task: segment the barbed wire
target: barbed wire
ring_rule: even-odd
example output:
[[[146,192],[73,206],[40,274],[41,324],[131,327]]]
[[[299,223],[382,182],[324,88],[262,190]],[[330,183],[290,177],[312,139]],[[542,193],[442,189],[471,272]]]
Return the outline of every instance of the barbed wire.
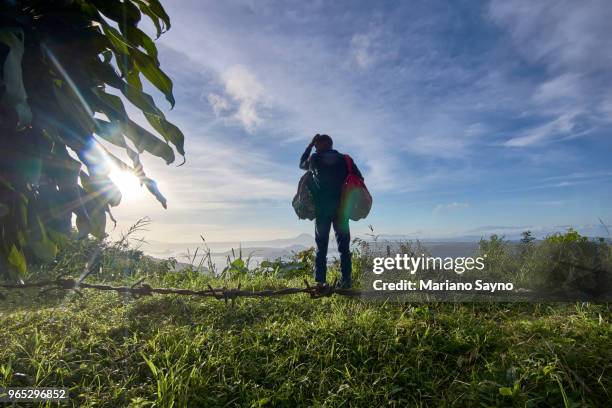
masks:
[[[310,285],[307,279],[304,280],[305,287],[291,287],[278,289],[254,290],[242,290],[240,282],[237,288],[229,288],[225,287],[217,288],[208,285],[207,289],[199,290],[180,288],[153,287],[144,282],[144,277],[130,286],[115,286],[96,283],[87,283],[71,278],[60,277],[54,280],[15,284],[0,284],[0,288],[9,289],[16,289],[41,288],[40,293],[46,293],[53,290],[66,290],[73,291],[80,296],[84,296],[80,289],[92,289],[102,291],[113,291],[119,294],[128,294],[136,299],[155,294],[170,295],[170,294],[201,297],[209,297],[234,303],[235,299],[240,297],[257,298],[283,296],[304,293],[315,299],[337,295],[349,297],[363,297],[368,296],[374,299],[386,297],[384,291],[376,290],[364,290],[343,288],[337,285],[337,279],[330,285]],[[455,292],[461,294],[474,294],[468,290],[456,290]],[[436,294],[437,290],[420,290],[425,293]],[[0,291],[0,300],[2,295]]]
[[[69,277],[65,278],[61,277],[56,279],[35,282],[11,284],[3,283],[0,287],[8,290],[18,289],[41,288],[40,292],[44,293],[54,290],[66,290],[73,291],[83,297],[81,289],[90,289],[102,291],[112,291],[122,294],[128,294],[136,298],[158,294],[166,295],[170,294],[203,297],[211,297],[219,300],[232,301],[239,297],[271,297],[304,293],[313,298],[329,297],[335,294],[343,296],[353,297],[362,296],[365,292],[359,290],[342,288],[338,286],[336,281],[330,285],[311,285],[304,279],[305,287],[292,287],[277,289],[255,290],[242,290],[240,282],[237,288],[213,288],[210,284],[206,289],[200,290],[177,288],[154,287],[144,282],[144,278],[139,280],[130,286],[117,286],[95,283],[87,283]]]
[[[206,289],[199,290],[182,288],[153,287],[144,281],[144,277],[130,286],[115,286],[98,283],[88,283],[83,281],[90,273],[83,273],[79,279],[61,276],[52,280],[44,280],[36,282],[6,283],[0,283],[0,288],[11,290],[18,290],[36,288],[40,288],[40,294],[56,290],[72,291],[82,297],[81,289],[91,289],[101,291],[112,291],[122,294],[130,295],[136,299],[154,294],[169,295],[177,295],[203,297],[209,297],[234,303],[235,298],[254,298],[273,297],[298,294],[302,293],[307,294],[313,299],[337,295],[349,297],[371,296],[375,298],[381,296],[380,291],[368,291],[356,289],[343,288],[337,285],[337,279],[330,285],[310,285],[307,279],[304,280],[305,287],[291,287],[276,289],[254,290],[242,290],[240,282],[236,288],[214,288],[209,284]],[[611,274],[607,271],[596,269],[567,262],[558,262],[564,265],[590,271],[597,274]],[[533,292],[529,290],[521,289],[523,295],[532,292],[531,296],[541,296],[542,292]],[[471,293],[473,292],[460,290],[455,293]],[[0,301],[5,297],[0,291]],[[422,292],[436,292],[429,290],[425,290]]]

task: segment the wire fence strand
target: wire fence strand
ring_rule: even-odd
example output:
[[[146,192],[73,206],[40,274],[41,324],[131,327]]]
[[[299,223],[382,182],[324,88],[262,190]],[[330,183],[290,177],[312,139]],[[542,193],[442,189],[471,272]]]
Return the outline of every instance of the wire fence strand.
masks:
[[[210,285],[201,290],[181,288],[153,287],[144,281],[144,277],[130,286],[115,286],[98,283],[88,283],[82,281],[89,274],[85,274],[79,279],[68,277],[59,277],[53,280],[44,280],[36,282],[8,283],[0,283],[0,288],[8,290],[18,290],[36,288],[40,288],[40,294],[55,290],[71,291],[83,297],[82,289],[89,289],[101,291],[111,291],[121,294],[130,295],[135,298],[157,294],[164,295],[176,295],[202,297],[209,297],[234,303],[235,298],[259,298],[292,295],[304,293],[309,295],[313,299],[338,295],[348,297],[355,297],[370,296],[374,298],[380,298],[382,292],[378,291],[343,288],[337,285],[337,280],[330,285],[310,285],[307,279],[304,279],[304,287],[291,287],[276,289],[254,290],[242,290],[240,282],[236,288],[214,288]],[[595,269],[566,262],[559,262],[566,265],[590,271],[598,275],[609,275],[609,271]],[[522,295],[533,300],[542,296],[545,292],[520,289]],[[467,290],[460,290],[456,293],[473,293]],[[0,301],[5,297],[0,291]],[[433,290],[423,290],[422,292],[436,292]],[[484,296],[487,294],[476,294],[479,296]]]
[[[292,287],[277,289],[255,290],[242,290],[240,283],[237,288],[214,288],[210,285],[205,289],[199,290],[180,288],[152,287],[142,279],[130,286],[115,286],[97,283],[80,282],[72,278],[58,278],[54,280],[47,280],[36,282],[13,284],[4,283],[0,284],[0,288],[11,290],[19,289],[40,288],[42,293],[54,290],[62,290],[73,291],[82,296],[81,289],[91,289],[101,291],[113,291],[119,294],[127,294],[137,298],[155,294],[168,295],[172,294],[177,295],[204,297],[208,297],[227,301],[242,297],[256,298],[282,296],[304,293],[313,298],[327,297],[335,294],[350,297],[362,296],[365,292],[358,290],[338,287],[335,281],[332,285],[311,285],[304,279],[305,287]]]

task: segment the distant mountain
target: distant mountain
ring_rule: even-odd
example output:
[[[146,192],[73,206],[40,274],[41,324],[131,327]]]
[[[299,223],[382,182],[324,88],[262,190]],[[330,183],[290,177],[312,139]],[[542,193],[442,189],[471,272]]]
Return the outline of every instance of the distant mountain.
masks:
[[[506,240],[515,241],[520,240],[522,231],[530,230],[535,238],[542,239],[555,232],[565,233],[571,226],[565,225],[551,227],[525,226],[485,226],[469,230],[462,234],[437,238],[423,237],[423,234],[383,234],[377,235],[377,240],[383,249],[386,242],[394,243],[419,240],[428,250],[432,255],[459,256],[465,256],[471,254],[477,248],[477,244],[481,238],[488,238],[492,234],[503,236]],[[244,256],[252,255],[255,259],[272,259],[288,256],[295,252],[315,246],[314,237],[306,232],[294,237],[259,241],[238,241],[206,242],[206,246],[210,249],[212,257],[222,260],[226,259],[233,248],[236,253],[241,247]],[[144,252],[157,258],[163,258],[174,257],[183,262],[187,259],[187,253],[193,255],[197,248],[199,255],[203,253],[204,242],[168,243],[157,241],[149,241],[141,247]],[[603,224],[589,224],[572,227],[581,234],[590,237],[610,237]],[[337,256],[337,247],[332,233],[329,243],[329,257]],[[359,236],[368,241],[373,240],[370,235]]]
[[[378,236],[378,240],[401,241],[413,241],[418,239],[422,242],[477,242],[482,238],[488,239],[492,234],[503,236],[506,240],[515,241],[520,240],[522,232],[529,230],[535,238],[542,239],[554,233],[565,233],[570,228],[572,228],[582,235],[593,238],[599,237],[610,238],[610,233],[603,224],[587,224],[579,226],[563,225],[559,225],[551,227],[534,226],[534,225],[513,226],[493,225],[484,226],[468,230],[461,234],[449,235],[438,237],[428,237],[421,234],[414,233],[410,234],[382,234]]]
[[[270,240],[266,241],[246,241],[242,242],[242,247],[255,246],[259,247],[278,248],[283,248],[293,246],[309,247],[315,245],[315,241],[313,236],[307,233],[302,233],[295,237],[291,238]]]

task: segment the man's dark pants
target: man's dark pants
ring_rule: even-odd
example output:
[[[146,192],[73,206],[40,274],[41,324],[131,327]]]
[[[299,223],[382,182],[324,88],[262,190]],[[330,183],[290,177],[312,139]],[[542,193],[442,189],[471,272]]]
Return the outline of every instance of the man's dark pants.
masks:
[[[333,225],[339,253],[340,253],[341,271],[342,279],[341,277],[340,287],[350,287],[352,283],[351,278],[352,267],[351,262],[349,221],[348,218],[339,215],[317,214],[315,221],[315,240],[317,247],[315,265],[315,280],[319,283],[326,283],[327,261],[327,254],[330,230],[331,226]]]

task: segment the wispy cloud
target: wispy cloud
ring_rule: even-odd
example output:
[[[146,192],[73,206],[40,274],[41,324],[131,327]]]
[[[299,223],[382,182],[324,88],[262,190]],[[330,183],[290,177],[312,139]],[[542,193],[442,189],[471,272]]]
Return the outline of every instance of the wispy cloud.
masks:
[[[453,211],[461,209],[469,208],[469,204],[464,202],[450,202],[452,203],[440,204],[436,205],[433,210],[433,214],[438,214],[444,212]]]
[[[598,180],[604,178],[612,178],[612,171],[579,171],[577,172],[573,172],[569,174],[558,175],[544,178],[544,181],[563,180],[590,179],[593,180]]]
[[[581,80],[581,75],[576,73],[565,73],[544,82],[538,87],[534,94],[534,100],[538,103],[542,104],[559,101],[565,101],[569,98],[572,102],[578,97],[583,96],[581,90],[582,86],[580,82]]]
[[[262,85],[246,67],[242,65],[235,65],[228,68],[222,75],[225,85],[226,93],[235,100],[239,104],[238,109],[234,116],[240,121],[249,132],[253,132],[256,126],[263,122],[256,109],[256,106],[262,96],[264,90]]]
[[[609,72],[612,68],[612,58],[608,53],[600,51],[612,48],[612,41],[609,31],[609,20],[612,16],[612,3],[604,0],[595,0],[580,4],[570,1],[556,1],[494,0],[490,3],[489,15],[493,21],[506,30],[513,42],[516,51],[532,66],[538,65],[544,67],[546,77],[534,89],[530,105],[535,115],[545,115],[553,118],[544,123],[537,124],[522,134],[509,139],[502,145],[510,147],[525,147],[570,139],[587,135],[597,126],[612,125],[612,117],[606,109],[609,99],[607,89],[611,84],[610,77],[601,75],[602,70]]]
[[[385,26],[383,22],[372,22],[367,31],[354,33],[350,41],[350,54],[354,63],[361,69],[367,69],[390,60],[398,57],[398,53],[396,40],[392,34],[385,30]]]
[[[228,100],[222,96],[214,93],[209,93],[207,99],[211,106],[216,116],[220,116],[226,111],[230,109],[230,105]]]
[[[352,36],[351,42],[352,52],[354,60],[358,66],[362,68],[366,68],[372,64],[375,60],[374,56],[371,53],[370,47],[371,49],[372,38],[371,34],[356,34]]]
[[[544,0],[536,2],[525,0],[493,0],[490,4],[490,14],[493,20],[506,27],[523,56],[534,62],[545,62],[553,70],[577,72],[594,72],[609,67],[612,63],[612,55],[601,50],[610,49],[612,41],[609,35],[609,21],[612,14],[612,4],[606,0],[595,0],[579,3],[569,0]]]
[[[520,135],[509,139],[503,143],[504,146],[513,147],[524,147],[539,144],[553,140],[560,140],[565,137],[574,136],[574,137],[586,134],[589,130],[583,130],[577,133],[574,133],[577,127],[577,119],[580,113],[579,111],[570,111],[561,114],[561,115],[546,123],[527,130]]]

